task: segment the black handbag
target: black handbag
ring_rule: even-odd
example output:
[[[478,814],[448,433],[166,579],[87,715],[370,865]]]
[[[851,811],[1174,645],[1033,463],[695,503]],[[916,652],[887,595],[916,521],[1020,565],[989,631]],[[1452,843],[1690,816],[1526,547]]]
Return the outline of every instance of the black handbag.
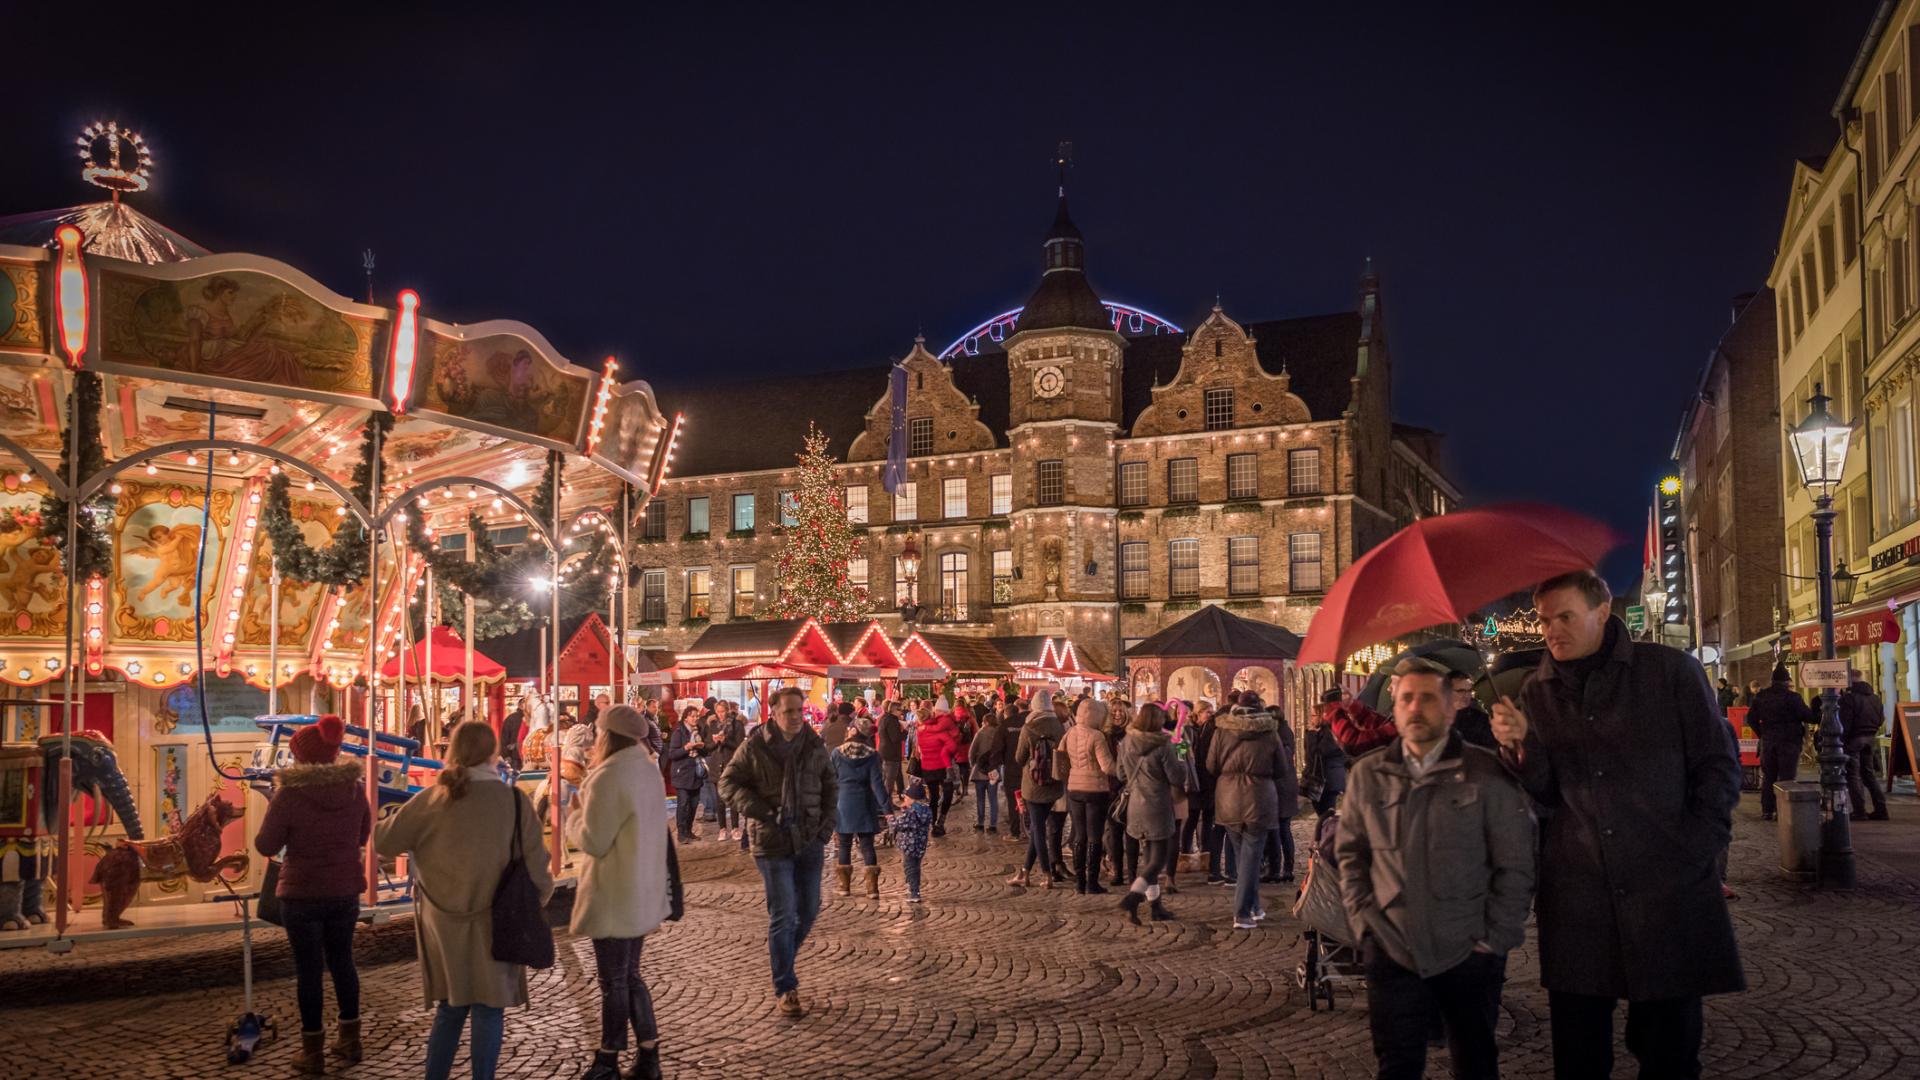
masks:
[[[277,895],[277,884],[281,867],[281,860],[270,858],[267,861],[254,911],[255,917],[264,922],[283,927],[281,902]]]
[[[677,852],[677,845],[669,828],[667,841],[666,860],[668,875],[669,899],[669,913],[666,917],[668,921],[678,921],[684,916],[684,889]]]
[[[1111,822],[1123,826],[1127,823],[1127,814],[1132,792],[1130,786],[1123,789],[1111,804],[1108,817]]]
[[[523,797],[517,788],[514,792],[514,831],[510,858],[493,895],[491,911],[492,935],[491,954],[496,961],[520,964],[533,969],[548,969],[555,963],[555,947],[551,929],[546,921],[540,895],[529,874],[522,853],[520,801]]]

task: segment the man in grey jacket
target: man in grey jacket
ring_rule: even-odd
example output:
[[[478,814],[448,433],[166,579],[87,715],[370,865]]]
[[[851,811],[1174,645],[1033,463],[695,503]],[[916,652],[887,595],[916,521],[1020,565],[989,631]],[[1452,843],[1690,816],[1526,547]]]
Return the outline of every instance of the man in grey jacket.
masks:
[[[1525,794],[1493,753],[1464,742],[1452,728],[1454,716],[1445,668],[1414,658],[1395,668],[1393,707],[1398,737],[1382,751],[1359,759],[1352,768],[1336,844],[1343,899],[1351,926],[1366,955],[1371,1031],[1382,1079],[1424,1076],[1429,1020],[1436,1007],[1445,1018],[1454,1075],[1462,1080],[1496,1077],[1498,1056],[1494,1034],[1508,952],[1522,942],[1534,879],[1534,824]]]

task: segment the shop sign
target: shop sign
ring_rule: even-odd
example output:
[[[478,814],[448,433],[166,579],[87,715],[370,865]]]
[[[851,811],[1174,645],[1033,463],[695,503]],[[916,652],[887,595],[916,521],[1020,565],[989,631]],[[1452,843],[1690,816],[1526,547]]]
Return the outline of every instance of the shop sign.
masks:
[[[1804,661],[1798,665],[1798,685],[1803,688],[1824,689],[1844,689],[1849,685],[1848,672],[1849,662],[1845,659]]]
[[[882,677],[881,668],[877,666],[867,666],[838,664],[827,666],[827,676],[832,679],[841,680],[877,680]]]
[[[1917,535],[1873,554],[1871,560],[1871,571],[1877,571],[1900,564],[1916,556],[1920,556],[1920,535]]]
[[[903,681],[936,681],[943,680],[946,675],[945,670],[937,667],[903,667],[897,670],[896,679]]]
[[[1900,641],[1899,625],[1891,611],[1878,610],[1835,621],[1835,644],[1837,649],[1876,645]],[[1818,653],[1822,647],[1822,629],[1818,622],[1795,628],[1792,633],[1791,651],[1795,653]]]

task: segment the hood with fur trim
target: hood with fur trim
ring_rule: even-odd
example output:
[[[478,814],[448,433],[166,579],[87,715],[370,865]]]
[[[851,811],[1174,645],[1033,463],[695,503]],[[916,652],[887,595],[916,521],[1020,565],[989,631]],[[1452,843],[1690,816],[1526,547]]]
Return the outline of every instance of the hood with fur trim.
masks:
[[[844,741],[836,748],[835,752],[852,761],[857,761],[872,755],[876,752],[872,744],[862,736],[853,736]]]
[[[279,788],[312,787],[343,783],[361,783],[365,778],[364,766],[359,760],[322,764],[296,764],[283,767],[274,773],[274,783]]]
[[[1237,707],[1226,714],[1216,716],[1214,722],[1222,732],[1231,732],[1255,736],[1268,732],[1276,732],[1279,728],[1279,720],[1269,709],[1248,710]]]

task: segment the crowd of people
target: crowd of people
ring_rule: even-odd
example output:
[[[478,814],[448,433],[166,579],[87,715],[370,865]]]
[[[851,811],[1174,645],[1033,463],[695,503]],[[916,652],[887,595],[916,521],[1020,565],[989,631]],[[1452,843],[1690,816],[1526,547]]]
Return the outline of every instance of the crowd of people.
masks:
[[[1496,1022],[1510,954],[1534,913],[1558,1077],[1610,1076],[1615,1012],[1626,1002],[1626,1045],[1648,1076],[1699,1076],[1704,997],[1745,987],[1719,871],[1741,782],[1731,731],[1700,665],[1680,652],[1630,638],[1600,578],[1588,572],[1547,581],[1534,596],[1546,625],[1547,655],[1517,693],[1481,709],[1469,674],[1413,659],[1394,669],[1380,712],[1340,690],[1328,691],[1297,737],[1281,709],[1244,690],[1214,701],[1138,702],[1043,690],[836,703],[820,714],[797,686],[772,693],[763,718],[712,698],[679,709],[594,702],[581,722],[510,726],[562,739],[568,842],[581,853],[571,928],[592,943],[603,1008],[589,1080],[660,1076],[660,1037],[640,963],[642,940],[679,910],[677,846],[714,841],[753,859],[766,893],[770,982],[778,1015],[807,1016],[796,959],[820,911],[827,880],[840,897],[881,898],[884,847],[897,849],[905,902],[917,903],[949,829],[964,829],[969,799],[974,833],[1023,845],[1012,889],[1107,895],[1132,924],[1171,919],[1183,863],[1226,891],[1220,909],[1236,931],[1257,932],[1267,920],[1259,885],[1294,880],[1296,814],[1311,808],[1349,928],[1364,961],[1373,1043],[1382,1077],[1420,1077],[1430,1043],[1444,1037],[1457,1077],[1497,1076]],[[537,804],[502,780],[501,762],[535,757],[474,722],[451,729],[442,778],[383,823],[309,812],[311,803],[353,805],[357,770],[333,762],[338,726],[314,725],[297,736],[258,845],[285,858],[279,889],[297,964],[304,1071],[323,1069],[322,975],[332,972],[341,1016],[334,1057],[360,1056],[350,928],[363,886],[359,850],[370,837],[382,856],[409,855],[416,892],[424,1001],[436,1010],[425,1071],[444,1078],[466,1027],[475,1077],[491,1076],[506,1008],[526,1002],[525,969],[492,958],[486,918],[494,887],[518,859],[543,897],[551,890]],[[1804,726],[1806,704],[1761,692],[1754,708]]]

